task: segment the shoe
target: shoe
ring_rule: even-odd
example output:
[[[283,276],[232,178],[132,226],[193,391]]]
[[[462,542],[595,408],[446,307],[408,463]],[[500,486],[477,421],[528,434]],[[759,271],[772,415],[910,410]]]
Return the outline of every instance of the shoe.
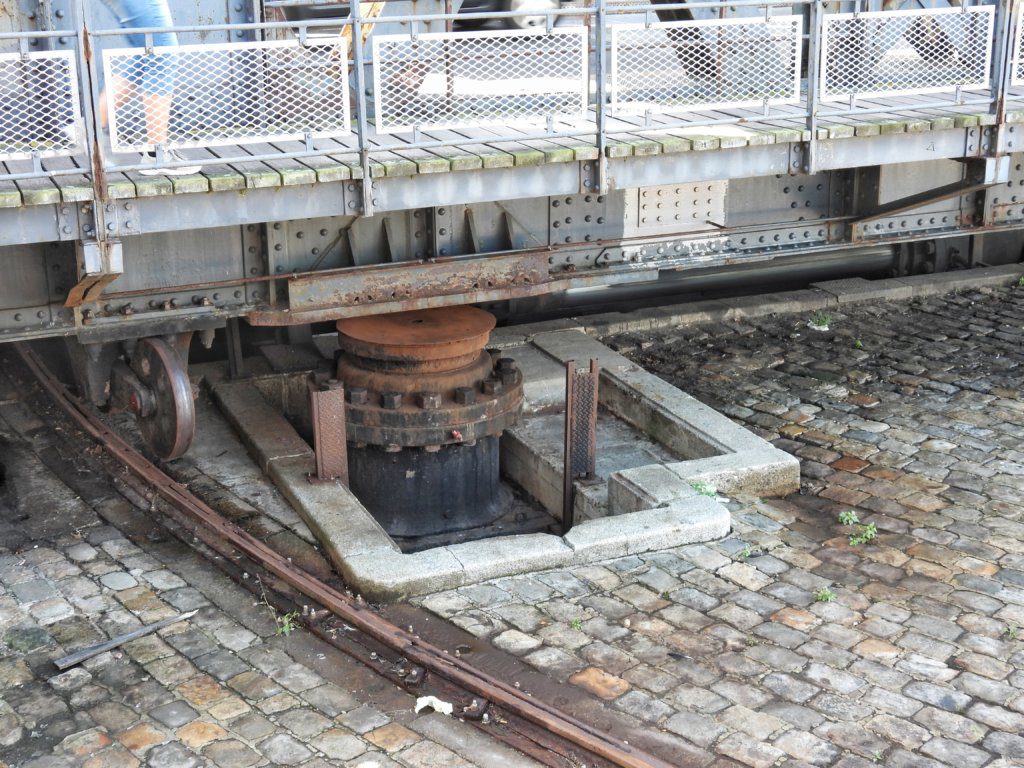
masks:
[[[140,175],[151,176],[163,175],[170,176],[184,176],[197,174],[203,166],[197,165],[174,167],[157,167],[156,153],[142,153],[141,158],[142,165],[150,166],[139,170]],[[165,163],[177,163],[186,161],[176,150],[169,150],[164,153]]]
[[[79,132],[78,127],[74,124],[67,124],[61,127],[61,137],[67,149],[75,149],[79,148]]]

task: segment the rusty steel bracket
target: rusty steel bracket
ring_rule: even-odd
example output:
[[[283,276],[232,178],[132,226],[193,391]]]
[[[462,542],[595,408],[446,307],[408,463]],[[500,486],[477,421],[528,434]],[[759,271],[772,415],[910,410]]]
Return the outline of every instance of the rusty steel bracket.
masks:
[[[596,475],[596,438],[599,374],[599,363],[592,358],[589,371],[577,370],[575,361],[567,361],[566,366],[566,399],[565,420],[562,531],[563,535],[572,528],[574,515],[575,481],[579,479],[594,479]]]
[[[497,300],[536,292],[549,278],[548,252],[545,248],[524,253],[504,254],[471,259],[459,258],[442,258],[420,263],[389,264],[371,267],[330,270],[288,278],[288,310],[293,315],[322,309],[332,318],[369,314],[374,304],[388,305],[387,312],[402,311],[419,308],[418,301],[440,296],[459,297],[458,304],[481,300]],[[280,318],[273,318],[273,325],[281,324]],[[261,324],[258,314],[254,324]]]
[[[121,243],[116,240],[88,240],[76,242],[76,258],[79,276],[79,281],[69,292],[64,307],[75,308],[97,300],[105,288],[124,272],[124,264]]]
[[[348,486],[348,475],[345,392],[342,382],[334,379],[324,380],[311,377],[308,382],[311,418],[313,427],[316,474],[309,477],[310,482],[318,482],[322,483],[339,481]]]

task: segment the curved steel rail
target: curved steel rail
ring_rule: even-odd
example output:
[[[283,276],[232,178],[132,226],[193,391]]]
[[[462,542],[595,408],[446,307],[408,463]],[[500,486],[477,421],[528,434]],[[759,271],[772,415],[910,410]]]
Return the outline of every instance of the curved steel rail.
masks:
[[[114,458],[155,491],[157,495],[195,524],[216,536],[255,562],[282,582],[309,598],[369,637],[447,682],[454,684],[597,756],[624,768],[675,768],[668,763],[583,722],[452,655],[384,619],[365,604],[319,580],[219,514],[158,468],[92,414],[86,405],[52,377],[33,351],[23,342],[14,345],[28,368],[58,405]]]

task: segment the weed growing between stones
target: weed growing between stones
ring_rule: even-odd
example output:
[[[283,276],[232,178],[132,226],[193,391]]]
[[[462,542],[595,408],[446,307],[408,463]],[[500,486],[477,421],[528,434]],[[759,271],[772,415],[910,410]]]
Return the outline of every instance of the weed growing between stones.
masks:
[[[287,637],[300,628],[299,618],[300,614],[294,611],[283,614],[279,614],[272,604],[270,604],[262,581],[257,577],[260,588],[261,596],[261,601],[270,613],[276,625],[276,635]]]
[[[865,544],[873,540],[877,537],[877,529],[875,523],[869,523],[865,525],[859,525],[860,521],[856,512],[852,510],[848,510],[841,513],[838,518],[840,524],[847,526],[857,526],[856,530],[851,533],[849,540],[850,546],[856,546]]]
[[[814,599],[819,602],[831,602],[836,598],[836,594],[828,587],[824,587],[814,592]]]
[[[276,634],[280,636],[288,636],[298,628],[297,620],[299,616],[298,612],[290,612],[283,615],[275,615],[274,618],[277,625]]]
[[[815,330],[824,331],[830,330],[829,329],[832,318],[828,313],[822,312],[817,312],[809,319],[808,326]]]
[[[713,498],[717,497],[717,491],[716,487],[703,481],[690,482],[691,487],[699,494]]]
[[[850,536],[849,542],[851,546],[856,546],[869,543],[875,539],[877,535],[877,531],[875,523],[870,523],[866,525],[860,525],[855,533]]]

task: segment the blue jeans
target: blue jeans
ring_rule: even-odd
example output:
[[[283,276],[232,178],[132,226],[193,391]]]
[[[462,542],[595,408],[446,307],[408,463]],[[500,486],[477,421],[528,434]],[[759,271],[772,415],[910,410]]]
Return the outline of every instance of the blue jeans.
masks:
[[[141,92],[161,96],[172,96],[177,66],[172,56],[152,55],[135,57],[116,73],[130,82]],[[113,13],[123,29],[141,28],[166,28],[174,25],[168,0],[102,0]],[[153,47],[173,47],[178,45],[177,35],[169,32],[158,32],[151,35]],[[146,45],[146,34],[130,33],[126,36],[130,46],[140,48]]]

